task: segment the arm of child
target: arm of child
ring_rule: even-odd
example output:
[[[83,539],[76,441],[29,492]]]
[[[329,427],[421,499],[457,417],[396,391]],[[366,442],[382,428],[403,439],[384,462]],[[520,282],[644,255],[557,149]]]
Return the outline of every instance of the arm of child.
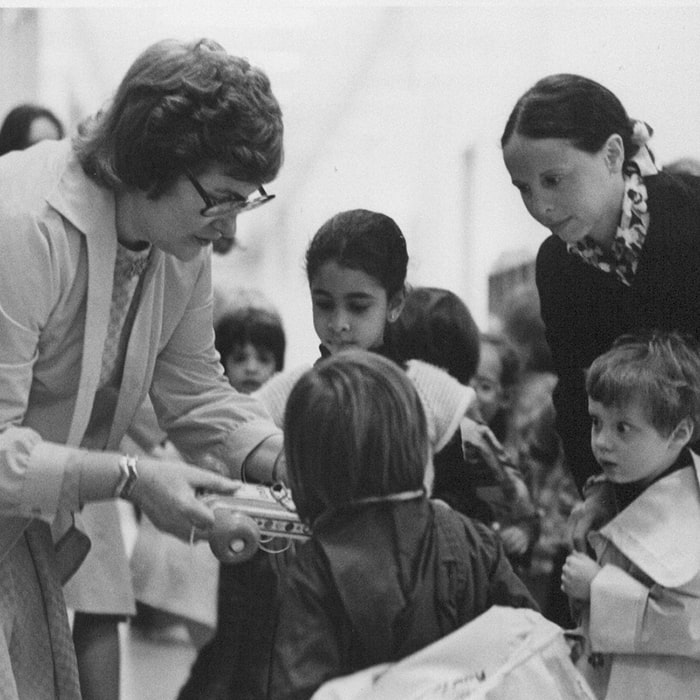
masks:
[[[700,619],[700,598],[698,594],[698,577],[684,588],[666,588],[656,584],[648,587],[620,568],[612,565],[606,565],[595,578],[591,587],[591,599],[590,636],[594,651],[643,654],[677,655],[700,659],[700,631],[694,622]]]

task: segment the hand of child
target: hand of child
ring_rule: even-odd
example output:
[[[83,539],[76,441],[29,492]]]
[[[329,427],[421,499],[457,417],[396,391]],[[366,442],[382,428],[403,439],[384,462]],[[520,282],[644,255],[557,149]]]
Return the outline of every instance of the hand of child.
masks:
[[[590,600],[590,590],[592,581],[601,568],[594,559],[583,553],[579,552],[572,552],[567,558],[563,566],[562,573],[562,590],[570,597],[582,601],[586,601]]]
[[[526,553],[529,543],[529,535],[521,528],[517,526],[509,526],[498,531],[506,553],[510,555],[520,555]]]

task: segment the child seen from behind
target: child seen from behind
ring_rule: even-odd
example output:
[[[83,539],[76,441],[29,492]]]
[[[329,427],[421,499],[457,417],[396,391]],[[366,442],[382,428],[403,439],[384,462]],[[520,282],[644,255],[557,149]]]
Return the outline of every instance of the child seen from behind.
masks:
[[[314,528],[312,539],[300,547],[282,583],[281,603],[271,675],[271,695],[279,700],[309,698],[324,681],[382,662],[398,660],[444,636],[495,605],[537,608],[535,603],[510,566],[497,537],[488,528],[425,496],[423,477],[431,451],[423,405],[412,382],[397,364],[375,353],[353,350],[329,356],[303,375],[291,392],[285,414],[285,446],[289,479],[300,517]]]

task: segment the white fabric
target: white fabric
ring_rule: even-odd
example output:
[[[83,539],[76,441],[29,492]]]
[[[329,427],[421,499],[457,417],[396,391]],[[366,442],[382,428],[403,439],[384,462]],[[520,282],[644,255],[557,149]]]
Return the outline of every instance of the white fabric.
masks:
[[[569,658],[569,648],[564,638],[563,630],[533,610],[494,606],[476,619],[440,640],[394,664],[381,664],[351,675],[331,680],[320,687],[311,700],[424,700],[437,698],[451,700],[594,700],[594,694]]]

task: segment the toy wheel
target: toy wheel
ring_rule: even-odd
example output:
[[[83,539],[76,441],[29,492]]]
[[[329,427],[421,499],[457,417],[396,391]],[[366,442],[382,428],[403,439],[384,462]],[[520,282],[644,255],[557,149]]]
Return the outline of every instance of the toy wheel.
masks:
[[[257,525],[250,517],[238,511],[234,511],[218,507],[214,512],[215,520],[214,527],[209,540],[211,551],[222,563],[240,563],[248,560],[254,555],[258,548],[260,537],[260,533]]]

